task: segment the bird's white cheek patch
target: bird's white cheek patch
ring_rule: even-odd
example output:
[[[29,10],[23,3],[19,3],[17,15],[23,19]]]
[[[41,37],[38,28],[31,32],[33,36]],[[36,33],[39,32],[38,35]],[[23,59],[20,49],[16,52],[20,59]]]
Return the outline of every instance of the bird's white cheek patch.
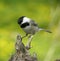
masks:
[[[28,22],[30,22],[30,18],[25,17],[23,20],[22,24]]]

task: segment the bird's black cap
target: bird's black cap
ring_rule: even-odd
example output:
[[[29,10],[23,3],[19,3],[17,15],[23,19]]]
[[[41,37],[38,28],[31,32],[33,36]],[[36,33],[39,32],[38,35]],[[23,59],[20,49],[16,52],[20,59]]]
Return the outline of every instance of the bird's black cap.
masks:
[[[18,24],[21,24],[23,22],[23,18],[26,16],[21,16],[18,20]]]

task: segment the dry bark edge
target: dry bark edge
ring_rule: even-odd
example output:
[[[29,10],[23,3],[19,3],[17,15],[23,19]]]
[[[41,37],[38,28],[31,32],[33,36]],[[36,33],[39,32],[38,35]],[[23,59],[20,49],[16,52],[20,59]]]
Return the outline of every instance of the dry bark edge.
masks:
[[[25,46],[22,41],[22,39],[21,35],[17,35],[17,39],[15,45],[16,52],[15,53],[11,55],[10,59],[7,61],[37,61],[37,56],[35,52],[32,56],[31,56],[29,52],[30,47],[31,49],[30,43],[31,45],[31,41],[26,44],[29,44]]]

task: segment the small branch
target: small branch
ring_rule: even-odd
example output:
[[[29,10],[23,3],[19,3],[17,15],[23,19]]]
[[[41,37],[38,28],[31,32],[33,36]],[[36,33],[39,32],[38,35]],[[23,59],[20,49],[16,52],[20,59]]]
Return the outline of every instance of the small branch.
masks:
[[[31,42],[32,37],[30,38],[27,44],[27,46],[25,46],[22,42],[22,37],[19,35],[17,35],[17,38],[15,46],[16,51],[15,54],[13,54],[9,60],[10,61],[37,61],[37,58],[35,52],[32,57],[31,54],[30,56],[29,50]],[[28,47],[28,48],[27,49],[27,47]]]
[[[22,44],[22,39],[20,35],[17,35],[17,38],[15,46],[16,51],[19,52],[25,53],[26,51],[26,49],[23,43]]]
[[[29,38],[29,39],[27,43],[26,48],[28,51],[31,47],[31,43],[33,36],[34,35],[30,35]]]

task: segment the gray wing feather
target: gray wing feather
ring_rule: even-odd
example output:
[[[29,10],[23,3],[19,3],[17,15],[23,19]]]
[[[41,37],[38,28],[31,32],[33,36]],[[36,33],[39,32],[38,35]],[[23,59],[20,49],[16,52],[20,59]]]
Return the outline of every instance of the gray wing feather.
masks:
[[[32,20],[30,21],[31,23],[31,25],[36,26],[38,26],[36,22]]]

